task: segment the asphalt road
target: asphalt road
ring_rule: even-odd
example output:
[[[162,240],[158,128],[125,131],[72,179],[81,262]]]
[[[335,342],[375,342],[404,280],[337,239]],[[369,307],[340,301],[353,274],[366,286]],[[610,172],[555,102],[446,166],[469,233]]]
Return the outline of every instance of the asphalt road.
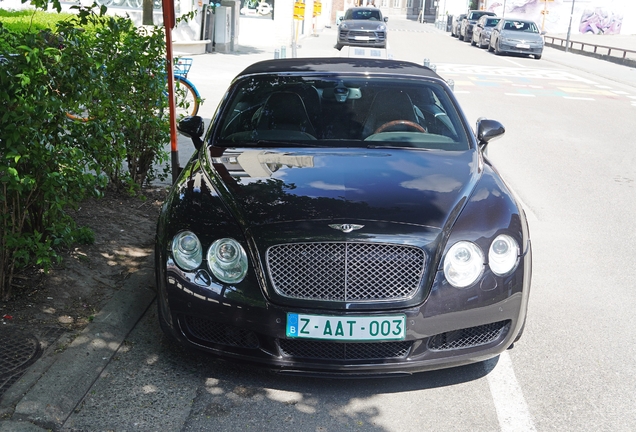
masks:
[[[498,359],[465,367],[419,374],[409,378],[362,380],[325,380],[280,376],[258,369],[225,363],[168,344],[159,329],[154,305],[144,316],[64,425],[66,430],[132,430],[201,431],[205,430],[312,431],[601,431],[636,430],[636,337],[634,329],[636,231],[633,220],[636,209],[636,149],[633,144],[636,128],[636,70],[547,48],[542,59],[496,56],[453,38],[430,25],[392,20],[388,49],[393,58],[421,62],[428,57],[444,78],[454,80],[456,94],[472,124],[481,116],[500,120],[507,128],[506,136],[490,145],[489,157],[526,206],[534,249],[534,276],[525,336]],[[250,62],[271,56],[271,52],[255,52],[232,56],[211,55],[196,57],[191,77],[207,100],[200,114],[209,119],[231,78]],[[339,55],[333,48],[335,29],[327,29],[318,37],[305,40],[298,56]],[[187,141],[182,141],[181,158],[188,159]]]

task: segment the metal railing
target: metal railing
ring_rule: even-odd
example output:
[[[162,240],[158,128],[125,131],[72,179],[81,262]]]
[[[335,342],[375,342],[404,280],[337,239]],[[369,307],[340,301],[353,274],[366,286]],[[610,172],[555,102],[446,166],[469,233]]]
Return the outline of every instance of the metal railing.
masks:
[[[555,45],[572,50],[580,46],[579,51],[583,52],[592,53],[599,55],[604,55],[617,58],[627,59],[628,53],[636,57],[636,51],[627,49],[595,44],[587,42],[568,40],[562,38],[545,35],[544,37],[547,43],[549,38],[551,40],[550,44]],[[613,51],[618,53],[618,55],[612,55]],[[603,52],[598,52],[600,48]],[[558,40],[558,44],[554,42]],[[619,54],[622,53],[622,56]]]

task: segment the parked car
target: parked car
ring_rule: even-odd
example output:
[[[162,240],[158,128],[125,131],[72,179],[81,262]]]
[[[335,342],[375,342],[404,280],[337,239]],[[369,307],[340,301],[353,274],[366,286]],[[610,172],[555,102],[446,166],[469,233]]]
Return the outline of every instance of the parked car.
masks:
[[[485,15],[490,16],[497,16],[494,12],[485,11],[481,10],[470,10],[465,19],[462,21],[459,33],[459,39],[463,41],[470,42],[472,39],[473,27],[481,17]]]
[[[466,14],[459,14],[461,15],[454,16],[451,25],[451,36],[456,37],[458,37],[461,26],[462,21],[466,18]]]
[[[480,18],[477,23],[473,28],[471,44],[473,46],[477,45],[480,48],[486,48],[489,44],[492,31],[501,18],[485,15]]]
[[[388,17],[383,17],[382,13],[379,8],[371,7],[354,7],[347,10],[342,20],[338,26],[338,31],[336,47],[339,51],[344,45],[353,46],[360,46],[380,48],[386,48],[387,42],[387,25]]]
[[[497,54],[502,54],[511,53],[518,54],[533,55],[535,59],[541,59],[544,43],[543,36],[546,32],[540,32],[537,25],[531,21],[511,19],[502,19],[493,29],[488,47],[489,51],[493,51]]]
[[[190,116],[179,123],[179,130],[192,138],[198,151],[184,168],[162,207],[157,229],[156,264],[159,321],[164,332],[181,343],[227,359],[249,361],[283,372],[322,375],[359,376],[406,373],[463,365],[497,356],[520,337],[526,316],[531,278],[531,247],[526,219],[520,204],[489,161],[485,151],[490,142],[504,134],[504,128],[497,120],[478,119],[474,133],[451,90],[444,80],[429,68],[405,61],[341,58],[295,58],[263,61],[248,67],[234,79],[204,136],[203,118]]]

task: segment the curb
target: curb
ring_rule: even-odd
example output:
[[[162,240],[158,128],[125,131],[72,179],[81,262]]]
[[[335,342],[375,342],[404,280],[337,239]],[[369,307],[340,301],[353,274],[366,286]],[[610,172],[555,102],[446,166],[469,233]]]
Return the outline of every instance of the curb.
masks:
[[[16,406],[10,421],[0,421],[0,431],[16,430],[33,431],[40,430],[38,426],[54,430],[61,428],[116,353],[128,334],[146,312],[155,299],[153,257],[147,256],[141,269],[132,275],[120,290],[116,292],[91,323],[74,339],[68,334],[62,337],[57,345],[49,347],[45,353],[5,394],[0,407],[0,412],[8,417],[11,407]],[[62,352],[56,354],[56,348],[61,343],[69,346]]]

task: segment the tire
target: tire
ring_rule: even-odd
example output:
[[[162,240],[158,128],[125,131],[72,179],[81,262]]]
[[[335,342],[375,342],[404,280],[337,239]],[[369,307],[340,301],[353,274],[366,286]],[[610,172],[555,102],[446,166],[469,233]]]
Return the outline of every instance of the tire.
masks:
[[[464,41],[464,36],[460,34],[459,33],[458,37],[460,41]]]
[[[534,58],[537,60],[541,59],[542,55],[541,54],[537,55],[535,53]]]
[[[476,41],[475,43],[474,38],[471,38],[470,44],[472,45],[470,46],[476,46]]]
[[[497,44],[499,43],[495,44],[494,51],[496,55],[502,55],[502,53],[499,48],[499,44]]]
[[[335,46],[335,50],[336,48],[339,52],[343,47],[343,45],[341,44],[336,44]]]
[[[193,116],[197,115],[199,109],[200,99],[201,99],[198,93],[188,81],[182,77],[178,76],[175,76],[175,84],[176,112],[176,117],[177,121],[187,116]]]
[[[491,44],[489,44],[487,48],[489,52],[493,52],[493,48]]]

